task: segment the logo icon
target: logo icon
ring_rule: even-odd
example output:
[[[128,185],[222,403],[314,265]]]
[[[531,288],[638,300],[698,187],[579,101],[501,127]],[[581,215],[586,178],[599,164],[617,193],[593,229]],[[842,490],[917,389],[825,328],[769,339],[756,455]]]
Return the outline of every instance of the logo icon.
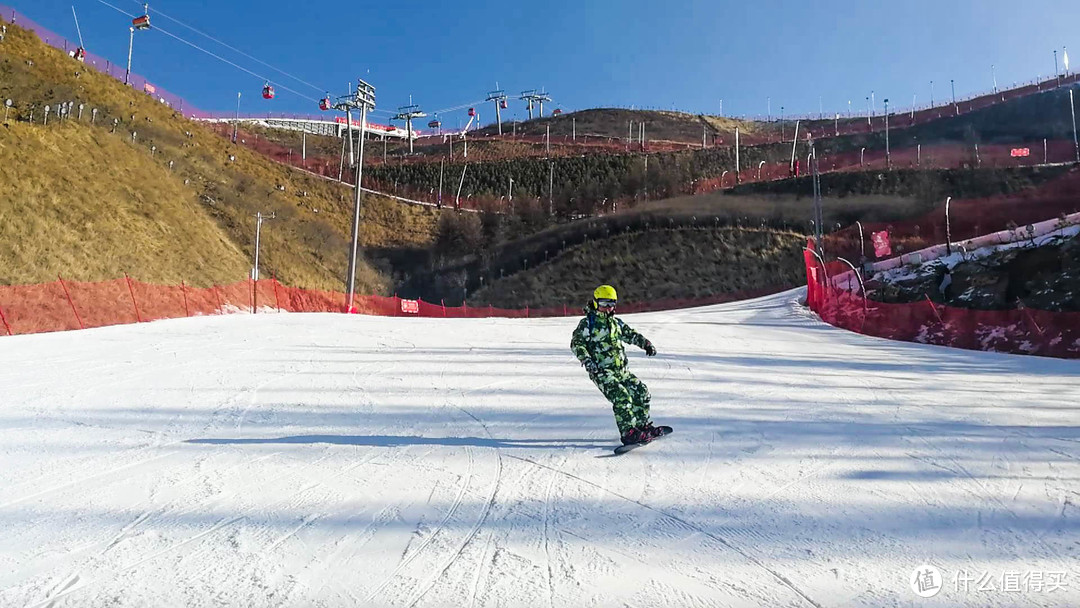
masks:
[[[943,584],[943,579],[939,570],[935,567],[927,564],[924,564],[917,567],[909,577],[909,581],[912,591],[919,596],[925,598],[933,597],[940,592]]]

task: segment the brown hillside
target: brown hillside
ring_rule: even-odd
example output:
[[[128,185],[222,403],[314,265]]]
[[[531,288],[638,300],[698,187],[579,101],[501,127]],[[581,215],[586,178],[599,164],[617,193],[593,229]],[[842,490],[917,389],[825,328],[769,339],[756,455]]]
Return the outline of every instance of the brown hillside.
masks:
[[[255,212],[274,213],[278,219],[264,224],[260,264],[264,275],[274,273],[287,285],[342,290],[352,214],[352,190],[344,185],[287,168],[216,135],[201,124],[184,119],[168,107],[44,45],[30,32],[9,24],[7,38],[0,45],[0,97],[15,101],[9,125],[0,130],[0,266],[0,284],[55,280],[57,273],[78,280],[103,280],[129,273],[133,278],[156,283],[175,283],[182,279],[197,285],[246,278],[254,248]],[[361,245],[385,251],[423,247],[432,241],[438,211],[404,205],[381,197],[365,195]],[[362,259],[356,275],[360,292],[384,293],[392,289],[389,277]],[[64,122],[51,115],[48,126],[43,124],[43,107],[73,100],[76,111]],[[85,104],[82,118],[77,117],[79,104]]]

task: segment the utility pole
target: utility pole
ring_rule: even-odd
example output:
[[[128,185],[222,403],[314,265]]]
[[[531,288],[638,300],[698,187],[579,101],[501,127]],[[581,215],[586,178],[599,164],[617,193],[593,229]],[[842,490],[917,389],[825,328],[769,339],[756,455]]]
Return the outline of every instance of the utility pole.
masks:
[[[823,230],[823,218],[822,201],[819,176],[819,170],[814,141],[811,139],[809,143],[811,150],[811,168],[814,200],[815,216],[815,229],[816,243],[819,249],[819,253],[824,257]]]
[[[797,120],[793,137],[791,159],[789,171],[792,176],[794,175],[795,171],[795,161],[798,133],[800,122],[801,121]]]
[[[352,236],[348,269],[346,310],[350,312],[354,310],[353,305],[355,293],[355,274],[358,245],[361,208],[363,153],[367,113],[375,108],[375,87],[359,79],[355,94],[340,98],[334,108],[339,111],[345,111],[347,124],[351,125],[351,111],[358,108],[361,112],[359,146],[359,153],[356,158],[354,213],[353,217]],[[352,142],[350,129],[349,140],[351,149]]]
[[[1070,108],[1072,120],[1072,124],[1074,133],[1074,146],[1076,157],[1076,162],[1080,165],[1080,141],[1077,136],[1077,129],[1075,108],[1074,101],[1074,91],[1075,87],[1070,87],[1069,94],[1070,92]]]
[[[885,133],[886,155],[886,163],[887,169],[891,170],[891,161],[889,139],[889,118],[888,105],[889,101],[886,97],[884,101],[885,119]]]
[[[738,125],[735,128],[735,181],[738,185],[740,181],[740,165],[739,138],[740,134]]]
[[[133,44],[133,40],[135,28],[133,27],[129,27],[129,50],[127,60],[127,65],[124,82],[125,85],[128,85],[131,71],[132,58]]]
[[[494,102],[498,128],[498,134],[502,136],[501,115],[501,109],[506,106],[507,97],[503,90],[496,90],[489,93],[486,101]]]
[[[232,143],[235,144],[237,143],[237,135],[239,120],[239,115],[241,96],[241,92],[238,92],[237,97],[237,105],[236,112],[235,116],[234,129],[232,137]]]
[[[412,123],[413,118],[422,118],[427,116],[418,105],[411,105],[398,107],[398,114],[394,116],[392,120],[405,120],[407,128],[407,136],[409,144],[409,153],[412,154],[414,141]]]
[[[955,89],[955,83],[954,79],[950,79],[952,98],[952,103],[954,106],[955,114],[958,115],[959,113],[958,105],[956,104]]]
[[[930,80],[930,105],[932,109],[934,106],[934,93],[933,80]]]
[[[460,212],[460,197],[461,191],[468,166],[466,163],[463,168],[456,195],[455,202],[455,211]]]
[[[993,91],[995,94],[998,93],[998,86],[996,78],[996,74],[995,65],[992,63],[991,68],[993,84]]]
[[[259,280],[259,261],[260,253],[261,231],[261,226],[264,221],[276,219],[276,212],[272,213],[268,216],[264,216],[260,211],[256,215],[256,232],[255,245],[254,264],[251,274],[252,280],[257,281]]]
[[[554,165],[554,161],[550,161],[549,168],[549,215],[554,215],[553,196],[553,181]]]

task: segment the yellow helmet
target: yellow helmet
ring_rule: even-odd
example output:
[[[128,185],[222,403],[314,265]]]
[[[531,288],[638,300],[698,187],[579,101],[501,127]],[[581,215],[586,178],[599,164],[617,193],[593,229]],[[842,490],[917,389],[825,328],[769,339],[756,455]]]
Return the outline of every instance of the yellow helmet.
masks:
[[[617,300],[618,298],[615,288],[609,285],[601,285],[594,290],[593,295],[594,300]]]

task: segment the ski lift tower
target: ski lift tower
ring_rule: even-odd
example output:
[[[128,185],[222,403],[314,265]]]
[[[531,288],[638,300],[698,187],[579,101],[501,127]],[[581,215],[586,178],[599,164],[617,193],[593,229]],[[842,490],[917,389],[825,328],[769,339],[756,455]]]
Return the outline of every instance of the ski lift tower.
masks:
[[[533,120],[533,110],[534,104],[539,103],[539,117],[543,117],[543,103],[552,99],[544,92],[538,92],[535,90],[522,91],[520,99],[528,101],[528,106],[529,119]]]
[[[352,233],[351,249],[348,267],[346,312],[353,312],[356,261],[358,248],[359,227],[361,207],[361,185],[364,138],[367,113],[375,108],[375,87],[359,79],[355,93],[339,98],[332,108],[346,113],[346,125],[351,129],[351,114],[353,110],[359,110],[361,115],[359,145],[359,153],[356,157],[356,166],[354,210]],[[350,133],[349,138],[350,159],[353,159],[352,138]]]
[[[397,115],[393,117],[393,120],[405,120],[407,127],[407,133],[409,144],[409,153],[413,154],[413,137],[412,120],[415,118],[422,118],[428,115],[422,111],[418,105],[399,106]]]
[[[507,97],[503,90],[496,90],[489,93],[486,101],[493,102],[495,103],[495,109],[498,127],[498,134],[502,136],[501,117],[501,109],[506,108],[507,106]]]

